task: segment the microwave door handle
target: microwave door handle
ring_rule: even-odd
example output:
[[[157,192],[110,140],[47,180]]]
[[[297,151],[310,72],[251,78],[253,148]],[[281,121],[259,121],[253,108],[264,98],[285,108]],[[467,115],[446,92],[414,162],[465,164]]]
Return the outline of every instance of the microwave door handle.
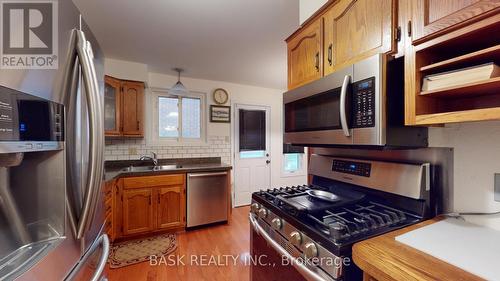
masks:
[[[347,123],[346,108],[347,96],[347,92],[350,81],[350,75],[346,75],[344,78],[341,90],[340,99],[340,117],[341,125],[343,132],[346,137],[350,137],[350,131]]]
[[[99,102],[96,98],[96,87],[95,80],[92,76],[91,63],[86,49],[87,45],[83,32],[77,29],[77,52],[82,71],[83,80],[85,89],[85,97],[87,101],[89,122],[89,145],[90,149],[89,158],[89,162],[88,185],[85,191],[81,216],[77,228],[76,238],[81,239],[89,224],[90,218],[96,205],[95,200],[97,191],[98,193],[100,179],[98,170],[100,165],[99,160],[100,162],[99,150],[102,149],[100,142],[100,130],[99,115],[100,113]]]

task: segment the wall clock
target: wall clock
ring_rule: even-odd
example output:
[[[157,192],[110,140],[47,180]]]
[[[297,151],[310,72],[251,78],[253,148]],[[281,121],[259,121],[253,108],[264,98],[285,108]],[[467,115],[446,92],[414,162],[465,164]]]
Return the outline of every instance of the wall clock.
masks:
[[[218,104],[225,104],[228,100],[228,95],[227,91],[221,88],[217,88],[219,89],[215,89],[213,93],[213,97],[214,101]]]

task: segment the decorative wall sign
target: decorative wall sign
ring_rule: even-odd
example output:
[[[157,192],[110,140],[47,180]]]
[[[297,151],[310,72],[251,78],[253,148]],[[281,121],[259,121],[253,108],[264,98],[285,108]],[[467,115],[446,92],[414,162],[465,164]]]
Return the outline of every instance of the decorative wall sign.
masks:
[[[223,123],[230,123],[231,119],[230,117],[231,115],[231,108],[232,107],[228,106],[210,105],[210,122]]]

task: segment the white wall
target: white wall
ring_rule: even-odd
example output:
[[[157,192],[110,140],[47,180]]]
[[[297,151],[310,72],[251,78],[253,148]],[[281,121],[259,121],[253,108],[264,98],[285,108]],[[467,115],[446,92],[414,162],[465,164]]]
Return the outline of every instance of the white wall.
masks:
[[[299,16],[300,24],[301,24],[317,11],[317,10],[325,4],[328,0],[299,0]]]
[[[437,147],[454,147],[454,183],[453,190],[454,196],[453,200],[454,204],[454,208],[456,212],[493,212],[500,211],[500,202],[494,202],[494,173],[500,173],[500,121],[492,121],[488,122],[479,122],[447,125],[443,128],[430,128],[430,146]],[[500,215],[492,216],[468,216],[467,220],[480,224],[489,226],[500,230]]]
[[[282,94],[285,90],[257,87],[225,82],[181,77],[183,84],[191,91],[203,92],[207,94],[207,112],[209,104],[213,104],[212,93],[215,88],[225,88],[229,94],[228,104],[242,103],[247,104],[266,105],[271,107],[271,186],[306,184],[307,180],[306,175],[286,177],[281,176],[282,154]],[[141,152],[160,151],[160,157],[166,158],[191,157],[212,157],[218,155],[222,156],[223,162],[232,163],[232,148],[231,123],[212,123],[208,122],[207,129],[208,145],[196,147],[165,147],[149,146],[146,140],[108,140],[105,151],[107,160],[136,159],[140,157]],[[118,78],[143,81],[147,83],[146,95],[150,94],[151,88],[170,88],[177,80],[177,76],[148,72],[147,65],[126,61],[105,59],[105,73]],[[127,152],[129,147],[136,147],[139,153],[131,155]],[[146,123],[149,124],[148,117],[148,108],[146,108]],[[214,145],[223,151],[212,151]],[[196,153],[190,153],[189,149],[194,149]]]
[[[145,64],[127,61],[113,59],[105,58],[105,74],[114,77],[127,80],[132,80],[146,82],[148,81],[148,66]]]

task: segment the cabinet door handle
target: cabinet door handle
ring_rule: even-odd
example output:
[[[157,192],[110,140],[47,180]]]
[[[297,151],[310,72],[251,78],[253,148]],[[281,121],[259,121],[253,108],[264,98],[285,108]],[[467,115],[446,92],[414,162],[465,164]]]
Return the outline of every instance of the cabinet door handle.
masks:
[[[401,40],[401,28],[402,27],[398,26],[395,31],[395,38],[396,42],[400,42]]]
[[[412,22],[410,21],[408,21],[407,27],[407,31],[408,37],[411,37],[412,35]]]
[[[147,198],[149,199],[149,205],[151,205],[151,197]]]
[[[317,52],[315,56],[315,65],[316,71],[319,71],[319,52]]]
[[[140,121],[137,121],[137,130],[139,130],[140,126]]]
[[[333,52],[332,54],[333,49],[333,45],[331,42],[328,48],[328,61],[330,66],[332,66],[333,60],[332,61],[333,57]]]

